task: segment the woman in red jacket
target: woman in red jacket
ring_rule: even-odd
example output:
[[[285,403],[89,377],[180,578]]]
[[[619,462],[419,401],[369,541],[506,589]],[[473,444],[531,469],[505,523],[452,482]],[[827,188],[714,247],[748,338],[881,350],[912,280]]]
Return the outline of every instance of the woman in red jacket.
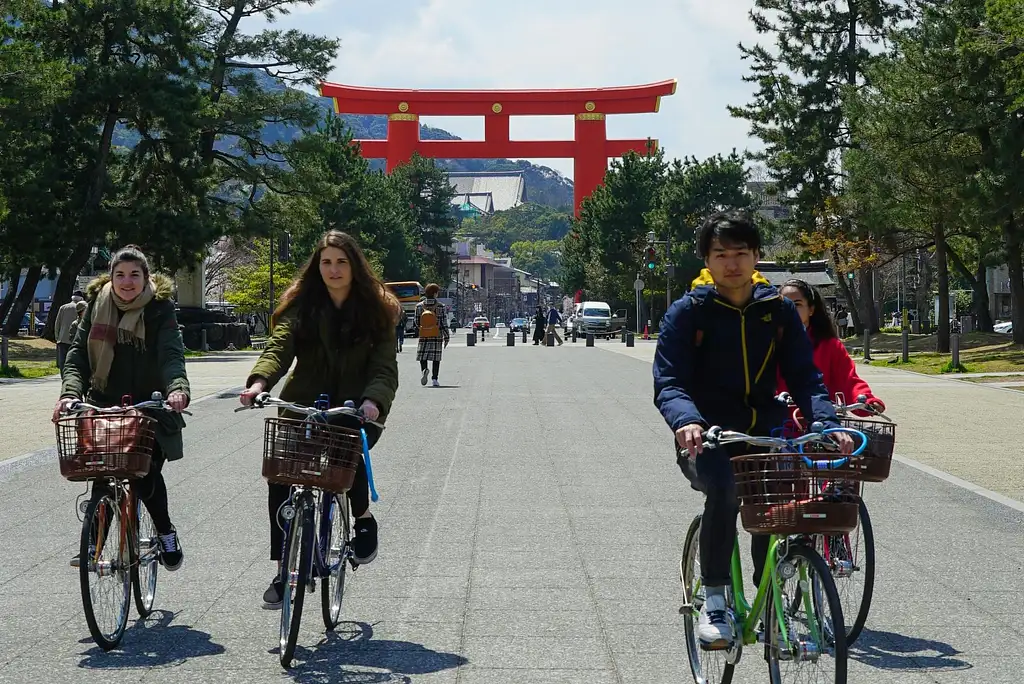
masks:
[[[855,364],[837,333],[834,321],[826,308],[820,292],[803,280],[793,279],[786,282],[781,289],[781,295],[793,302],[812,341],[814,365],[823,373],[823,381],[833,401],[838,393],[842,393],[847,404],[855,403],[861,394],[867,397],[866,402],[882,413],[885,409],[884,403],[873,394],[869,385],[857,375]],[[778,389],[781,393],[787,389],[781,375],[778,379]],[[866,416],[871,414],[857,410],[858,415]],[[795,410],[793,418],[799,422],[799,417]]]

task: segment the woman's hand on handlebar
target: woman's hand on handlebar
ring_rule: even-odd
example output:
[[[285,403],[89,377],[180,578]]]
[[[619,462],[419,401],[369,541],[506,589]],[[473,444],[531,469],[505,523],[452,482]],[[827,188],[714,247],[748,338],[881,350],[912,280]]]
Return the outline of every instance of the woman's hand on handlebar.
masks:
[[[700,424],[691,424],[682,427],[675,432],[676,440],[679,446],[687,451],[691,459],[696,457],[696,455],[703,452],[703,448],[704,430]]]
[[[57,401],[53,413],[52,422],[57,423],[62,414],[68,412],[71,406],[79,400],[72,398],[62,398]]]
[[[242,391],[239,398],[242,405],[247,407],[252,406],[256,397],[265,391],[265,382],[261,379],[257,379],[249,387]]]
[[[180,413],[186,409],[189,404],[189,396],[180,390],[171,392],[165,401],[173,411]]]
[[[367,420],[372,421],[376,421],[380,414],[380,410],[376,403],[369,399],[365,399],[360,406],[360,411]]]

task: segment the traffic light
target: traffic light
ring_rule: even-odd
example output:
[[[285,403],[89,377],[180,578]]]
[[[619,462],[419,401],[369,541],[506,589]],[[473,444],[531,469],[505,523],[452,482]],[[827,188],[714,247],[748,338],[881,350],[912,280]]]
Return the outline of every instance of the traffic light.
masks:
[[[645,265],[648,270],[654,270],[656,263],[657,256],[655,247],[651,245],[646,248],[646,256]]]
[[[278,261],[284,263],[291,261],[291,236],[289,232],[285,231],[280,234],[278,241]]]

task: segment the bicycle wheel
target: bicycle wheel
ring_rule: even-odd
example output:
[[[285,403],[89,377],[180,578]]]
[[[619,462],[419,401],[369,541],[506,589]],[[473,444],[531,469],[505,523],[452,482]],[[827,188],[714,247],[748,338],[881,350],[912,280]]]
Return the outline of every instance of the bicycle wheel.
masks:
[[[843,623],[842,608],[835,585],[825,561],[810,547],[791,543],[775,570],[781,584],[784,625],[780,623],[772,596],[765,610],[766,644],[770,681],[774,684],[781,684],[785,682],[847,684],[847,648],[845,627],[838,629]],[[799,589],[806,578],[812,589],[806,596]]]
[[[346,572],[348,564],[351,529],[348,504],[346,495],[325,495],[321,520],[323,557],[328,575],[321,581],[321,593],[323,618],[327,630],[334,630],[339,623],[345,585]]]
[[[144,504],[135,497],[136,516],[135,521],[135,534],[137,545],[133,545],[133,554],[131,574],[135,605],[140,617],[145,618],[151,614],[155,599],[160,549],[160,541],[154,524]]]
[[[680,610],[684,617],[684,633],[690,667],[696,684],[729,684],[733,677],[734,665],[727,661],[728,651],[708,651],[701,648],[697,640],[696,628],[700,612],[704,602],[704,591],[700,583],[699,540],[701,516],[697,515],[691,523],[686,538],[680,565],[680,578],[682,585],[685,605]]]
[[[310,567],[312,552],[314,512],[309,500],[306,496],[302,496],[294,505],[295,514],[288,527],[285,547],[287,551],[285,561],[282,565],[283,577],[283,589],[279,636],[280,650],[280,661],[283,667],[287,668],[293,658],[299,630],[306,587],[310,574]]]
[[[857,529],[846,535],[815,538],[818,552],[827,559],[843,608],[843,613],[847,620],[846,639],[848,648],[854,643],[863,630],[870,610],[875,576],[875,551],[873,530],[866,505],[862,499],[859,505],[859,521]]]
[[[106,652],[120,644],[127,624],[130,596],[130,553],[120,504],[111,495],[105,494],[93,499],[88,506],[83,523],[80,545],[80,581],[84,612],[90,632],[95,642]]]

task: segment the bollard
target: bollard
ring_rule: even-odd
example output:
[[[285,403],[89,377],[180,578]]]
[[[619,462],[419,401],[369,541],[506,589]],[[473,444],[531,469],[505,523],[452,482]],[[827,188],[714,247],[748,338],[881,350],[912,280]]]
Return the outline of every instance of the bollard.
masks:
[[[960,349],[959,334],[954,333],[950,336],[952,359],[952,367],[956,370],[960,368]]]
[[[555,344],[555,337],[553,332],[548,332],[546,336],[546,345],[552,348]]]
[[[863,340],[863,361],[868,362],[872,360],[870,354],[870,333],[868,329],[865,329]]]
[[[586,337],[586,347],[593,347],[595,343],[595,337],[593,333],[588,333]]]
[[[528,341],[527,332],[526,328],[522,328],[522,342],[525,343]]]
[[[634,347],[634,334],[631,332],[626,333],[625,342],[627,348],[631,348]]]
[[[577,331],[575,327],[574,327],[572,331],[571,338],[571,340],[574,344],[577,340]]]
[[[627,341],[627,331],[623,328],[621,331],[621,342],[624,343]]]
[[[511,347],[515,347],[515,334],[509,330],[506,337],[507,341],[507,346]]]
[[[476,332],[474,331],[466,334],[467,340],[467,346],[470,347],[475,346],[476,340]]]
[[[8,367],[8,337],[3,335],[0,339],[0,368],[6,370]]]
[[[204,326],[201,332],[201,343],[200,348],[202,352],[208,352],[209,350],[207,335],[207,331]]]
[[[486,333],[484,329],[482,327],[479,331],[480,335],[480,341],[485,341],[486,337]]]
[[[909,363],[909,332],[907,328],[902,329],[902,359],[903,363]]]

